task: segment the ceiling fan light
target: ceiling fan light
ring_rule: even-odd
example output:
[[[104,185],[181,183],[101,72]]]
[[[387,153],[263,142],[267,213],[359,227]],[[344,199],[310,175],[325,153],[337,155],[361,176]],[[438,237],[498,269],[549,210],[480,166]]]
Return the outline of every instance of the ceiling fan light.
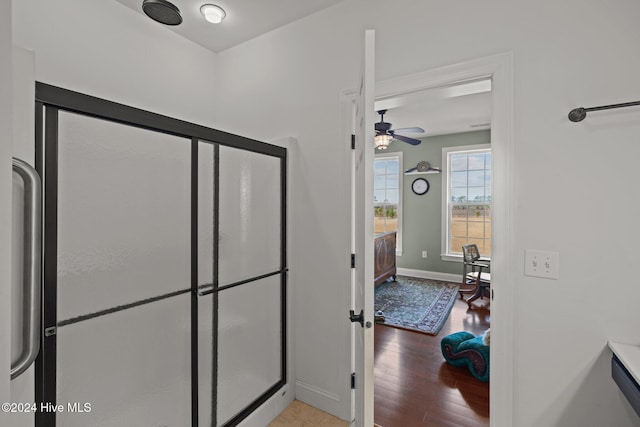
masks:
[[[210,4],[205,4],[201,6],[200,11],[203,16],[208,22],[216,24],[221,22],[226,16],[226,12],[220,7],[216,5]]]
[[[393,139],[391,135],[383,134],[379,134],[381,135],[376,135],[374,139],[375,145],[377,149],[382,150],[387,149],[388,146],[392,139]]]

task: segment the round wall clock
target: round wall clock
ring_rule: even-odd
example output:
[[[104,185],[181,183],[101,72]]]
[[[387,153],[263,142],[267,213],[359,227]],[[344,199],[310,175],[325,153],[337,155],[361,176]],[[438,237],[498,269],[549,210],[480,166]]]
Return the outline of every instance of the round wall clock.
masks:
[[[427,193],[428,192],[430,187],[429,183],[426,179],[422,178],[418,178],[413,181],[412,186],[412,191],[417,195],[423,195]]]

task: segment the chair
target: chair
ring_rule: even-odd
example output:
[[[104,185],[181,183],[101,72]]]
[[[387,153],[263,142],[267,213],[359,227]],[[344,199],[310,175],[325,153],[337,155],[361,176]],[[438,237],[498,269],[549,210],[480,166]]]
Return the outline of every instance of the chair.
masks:
[[[490,269],[490,260],[481,258],[478,248],[476,244],[470,244],[462,246],[463,258],[463,267],[462,286],[473,285],[472,289],[460,289],[460,298],[463,299],[463,293],[473,293],[466,301],[469,307],[472,308],[471,302],[479,298],[483,299],[485,296],[489,297],[489,291],[491,280],[490,273],[485,271]]]

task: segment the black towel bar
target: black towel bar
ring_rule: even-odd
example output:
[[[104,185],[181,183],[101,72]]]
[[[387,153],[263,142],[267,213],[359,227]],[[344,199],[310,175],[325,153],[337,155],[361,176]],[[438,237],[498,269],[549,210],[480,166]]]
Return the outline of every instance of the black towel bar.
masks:
[[[588,111],[594,111],[611,109],[627,107],[640,105],[640,101],[631,102],[618,104],[587,108],[582,107],[576,108],[570,111],[568,115],[569,120],[573,122],[578,122],[583,120],[586,116]]]

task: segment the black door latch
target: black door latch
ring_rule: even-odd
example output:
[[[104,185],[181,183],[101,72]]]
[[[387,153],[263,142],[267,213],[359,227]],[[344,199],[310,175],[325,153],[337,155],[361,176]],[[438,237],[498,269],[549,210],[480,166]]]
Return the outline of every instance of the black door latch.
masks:
[[[364,314],[362,309],[359,314],[355,314],[354,310],[350,310],[349,314],[349,318],[351,322],[359,322],[361,325],[361,327],[364,327]]]

